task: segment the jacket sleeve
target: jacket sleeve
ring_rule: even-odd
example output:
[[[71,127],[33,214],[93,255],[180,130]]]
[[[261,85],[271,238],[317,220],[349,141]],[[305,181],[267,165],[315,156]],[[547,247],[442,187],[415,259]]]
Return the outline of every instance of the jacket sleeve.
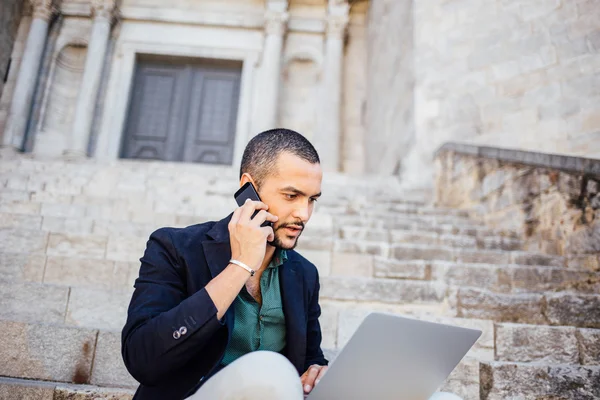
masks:
[[[216,316],[217,310],[212,300],[204,288],[189,297],[186,289],[185,272],[179,264],[177,255],[169,230],[164,228],[158,230],[151,235],[141,262],[139,276],[135,284],[135,289],[129,306],[127,322],[122,332],[122,354],[125,365],[133,377],[144,385],[153,386],[184,365],[202,349],[213,335],[222,325]]]
[[[320,325],[318,320],[321,314],[321,311],[319,303],[319,291],[320,287],[318,273],[316,272],[315,286],[309,303],[307,329],[307,344],[304,371],[306,371],[310,366],[315,364],[322,365],[328,365],[328,360],[325,359],[321,347],[321,343],[322,337]]]

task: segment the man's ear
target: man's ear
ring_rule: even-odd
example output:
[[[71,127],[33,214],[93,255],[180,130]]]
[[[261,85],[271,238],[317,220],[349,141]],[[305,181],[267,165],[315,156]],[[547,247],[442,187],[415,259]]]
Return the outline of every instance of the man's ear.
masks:
[[[246,173],[245,173],[241,176],[240,181],[240,187],[247,183],[247,182],[251,182],[255,187],[256,189],[256,185],[250,174]]]

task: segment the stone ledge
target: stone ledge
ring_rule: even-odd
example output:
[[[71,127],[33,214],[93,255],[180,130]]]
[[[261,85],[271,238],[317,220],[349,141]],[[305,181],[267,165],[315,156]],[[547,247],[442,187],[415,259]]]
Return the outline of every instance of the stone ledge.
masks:
[[[441,153],[448,152],[453,152],[478,157],[488,158],[511,163],[524,164],[530,166],[554,169],[564,171],[595,175],[600,175],[600,160],[575,156],[542,153],[503,148],[484,146],[478,146],[469,144],[453,142],[449,142],[444,144],[434,153],[434,157],[438,157]]]

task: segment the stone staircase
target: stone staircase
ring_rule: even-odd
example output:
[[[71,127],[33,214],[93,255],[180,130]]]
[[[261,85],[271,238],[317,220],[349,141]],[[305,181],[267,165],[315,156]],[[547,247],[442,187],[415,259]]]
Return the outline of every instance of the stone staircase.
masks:
[[[523,251],[520,239],[509,232],[487,229],[470,212],[432,207],[429,192],[402,191],[394,178],[354,178],[335,174],[324,178],[323,195],[297,249],[319,267],[322,281],[321,291],[323,346],[331,360],[337,354],[369,311],[383,311],[483,330],[483,335],[442,387],[467,399],[600,399],[600,260],[597,256],[568,258]],[[120,333],[148,234],[162,226],[184,226],[224,217],[236,206],[232,196],[237,187],[237,172],[230,168],[168,163],[120,161],[111,163],[34,160],[22,155],[0,159],[0,335],[0,399],[130,399],[136,384],[124,368],[120,354]]]

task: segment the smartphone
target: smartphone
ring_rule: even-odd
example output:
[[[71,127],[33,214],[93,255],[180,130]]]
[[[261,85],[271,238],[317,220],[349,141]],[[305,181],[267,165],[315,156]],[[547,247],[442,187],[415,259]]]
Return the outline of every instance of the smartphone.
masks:
[[[237,203],[240,207],[245,203],[246,199],[250,199],[253,201],[262,201],[259,196],[256,190],[251,182],[247,182],[233,195]],[[270,221],[266,221],[260,226],[272,226],[272,223]],[[252,216],[253,219],[260,210],[256,210]]]

